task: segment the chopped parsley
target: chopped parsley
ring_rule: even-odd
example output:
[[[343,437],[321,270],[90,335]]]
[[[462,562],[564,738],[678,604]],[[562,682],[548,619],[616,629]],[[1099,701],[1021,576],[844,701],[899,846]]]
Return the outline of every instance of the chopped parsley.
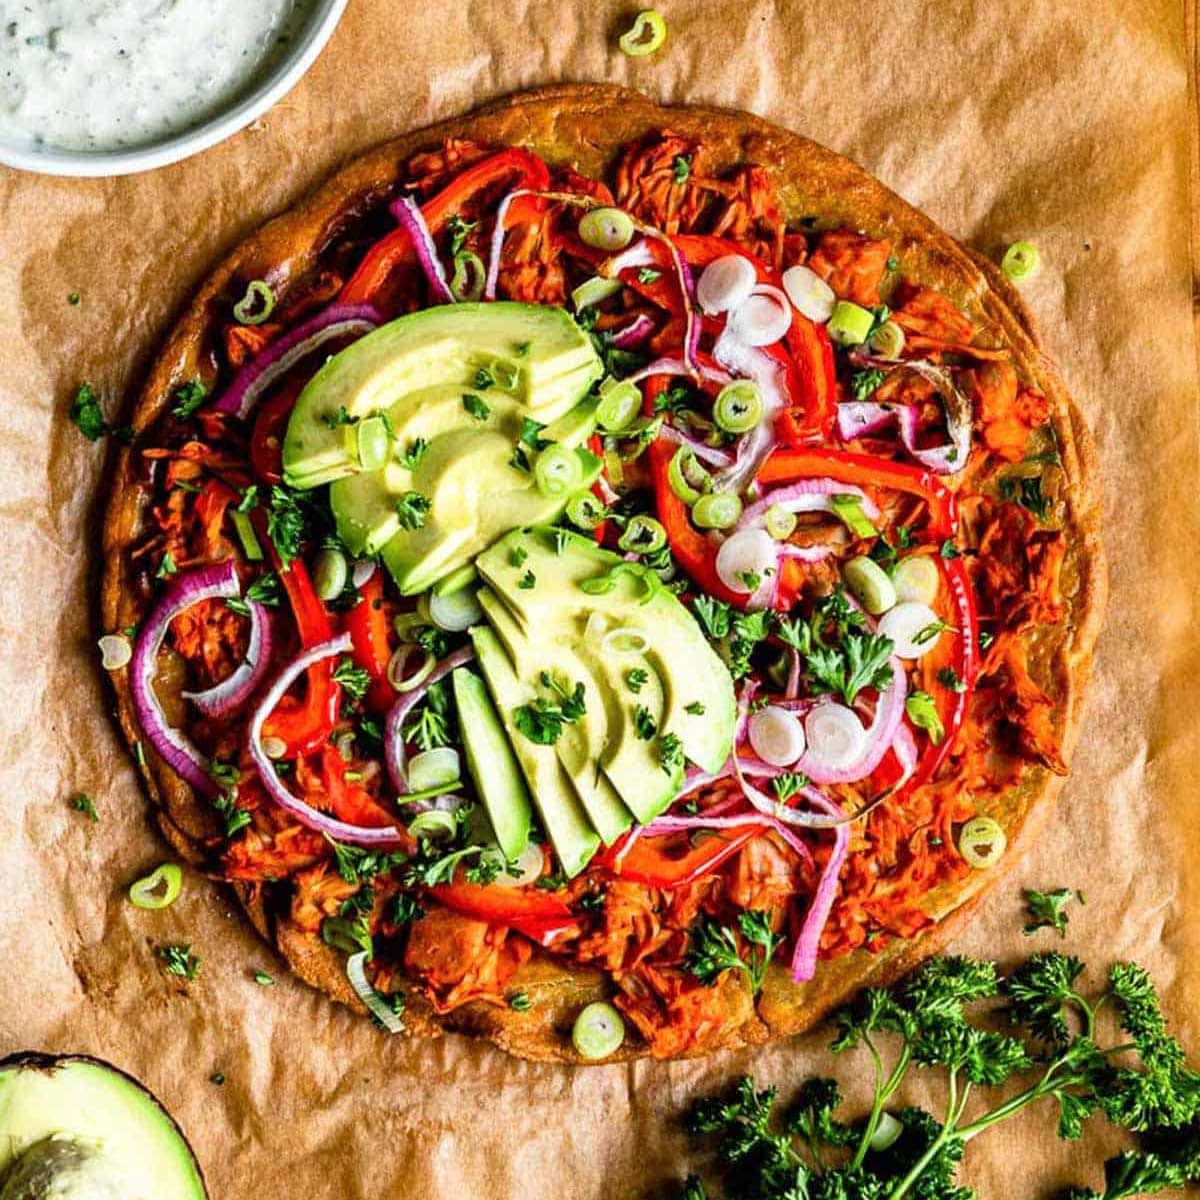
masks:
[[[407,530],[416,530],[424,527],[431,505],[429,499],[421,493],[413,490],[408,490],[395,501],[395,508],[401,526]]]
[[[190,981],[195,979],[201,959],[193,953],[190,944],[169,944],[159,947],[157,953],[167,973]]]
[[[676,184],[683,184],[687,182],[691,173],[691,157],[687,155],[678,155],[673,158],[672,169],[673,179]]]
[[[793,772],[782,772],[771,779],[771,786],[778,800],[782,803],[786,802],[808,785],[809,781],[805,774]]]
[[[1067,906],[1072,899],[1076,899],[1082,904],[1084,900],[1081,893],[1068,888],[1060,888],[1049,892],[1041,892],[1034,889],[1025,889],[1023,894],[1029,921],[1025,925],[1023,931],[1028,937],[1043,928],[1052,928],[1065,938],[1069,916]]]
[[[473,382],[474,386],[480,390],[487,390],[496,385],[496,379],[493,371],[485,367],[481,367],[476,370]]]
[[[466,412],[476,420],[484,421],[489,418],[491,410],[481,397],[472,393],[465,393],[462,398],[462,405]]]
[[[163,556],[155,573],[155,578],[162,579],[178,574],[178,567],[170,551],[166,551]]]
[[[704,704],[699,701],[692,701],[685,705],[685,712],[694,716],[703,716],[706,710]]]
[[[851,375],[850,384],[852,393],[856,401],[865,401],[875,392],[884,381],[885,375],[882,370],[875,368],[855,372]]]
[[[70,419],[76,424],[82,434],[92,441],[96,441],[111,430],[104,418],[98,398],[91,385],[86,382],[80,385],[72,402],[69,412]]]
[[[647,671],[641,668],[633,668],[626,672],[625,680],[626,684],[630,691],[636,694],[640,692],[641,688],[649,681],[649,676]]]
[[[357,424],[360,418],[350,414],[345,405],[341,405],[336,413],[332,414],[326,413],[321,416],[322,424],[331,429]]]
[[[508,1003],[510,1008],[515,1011],[522,1012],[528,1011],[532,1006],[532,1001],[526,992],[522,991],[518,991],[511,994],[508,998]]]
[[[449,251],[452,258],[458,255],[464,247],[469,233],[478,226],[478,221],[467,221],[458,214],[453,214],[448,218],[446,227],[450,236],[449,245]]]
[[[661,277],[661,271],[650,267],[643,267],[638,270],[638,281],[644,285],[648,285],[653,283]]]
[[[428,443],[425,438],[417,437],[410,442],[401,458],[401,464],[410,471],[415,470],[428,450]]]
[[[586,712],[585,689],[583,682],[576,682],[571,690],[548,672],[541,672],[541,684],[552,692],[552,698],[538,698],[513,710],[513,719],[517,729],[529,740],[537,744],[554,745],[562,734],[564,724],[577,722]]]
[[[658,727],[657,722],[648,709],[642,705],[636,705],[633,716],[635,731],[639,740],[650,741],[656,736]]]
[[[275,982],[274,978],[269,974],[261,970],[256,970],[253,976],[254,982],[260,986],[267,987],[274,986]]]
[[[447,745],[451,742],[450,700],[442,680],[429,687],[417,716],[409,721],[403,730],[403,737],[423,750],[427,750]]]
[[[199,380],[193,380],[185,383],[175,390],[174,395],[175,403],[171,410],[172,416],[181,421],[188,419],[201,407],[207,396],[207,389]]]
[[[948,666],[939,670],[937,674],[937,680],[943,686],[956,693],[960,694],[966,691],[966,683],[961,680],[954,668]]]
[[[335,669],[332,676],[334,681],[340,683],[346,692],[355,699],[361,699],[369,689],[371,680],[369,672],[364,668],[358,666],[349,658],[342,658]]]
[[[398,852],[372,850],[338,842],[326,835],[326,840],[333,851],[336,868],[342,879],[348,883],[358,884],[385,874],[406,861],[406,856]]]
[[[87,794],[81,792],[72,797],[70,805],[73,810],[85,814],[92,823],[99,823],[98,813],[92,800]]]
[[[301,554],[302,544],[306,535],[308,519],[302,502],[297,493],[281,485],[273,485],[270,493],[267,526],[268,535],[278,552],[281,564],[285,568]]]
[[[941,545],[939,551],[940,557],[946,560],[951,560],[960,557],[960,552],[952,538],[947,538]]]
[[[750,984],[752,994],[757,996],[764,984],[768,967],[776,950],[784,938],[771,930],[769,913],[757,910],[745,910],[738,915],[736,926],[722,925],[705,915],[694,928],[684,965],[705,986],[712,986],[724,972],[732,969],[744,972]],[[746,951],[743,957],[743,943]]]
[[[1000,494],[1005,500],[1014,501],[1042,521],[1046,521],[1053,502],[1043,493],[1041,476],[1020,477],[1006,476],[1000,480],[999,487]]]
[[[227,608],[241,615],[248,615],[250,611],[249,605],[252,601],[268,607],[276,607],[281,603],[282,593],[279,578],[273,571],[269,571],[252,582],[241,597],[233,597],[226,599],[225,604]]]
[[[659,752],[660,764],[664,772],[671,776],[675,775],[684,768],[685,756],[682,742],[678,735],[673,732],[668,732],[661,737],[659,744]]]
[[[517,587],[522,590],[532,590],[536,584],[536,577],[534,573],[531,569],[527,569],[518,582]]]
[[[424,910],[413,895],[402,892],[396,896],[391,916],[392,923],[398,926],[408,924],[421,919],[426,915]]]

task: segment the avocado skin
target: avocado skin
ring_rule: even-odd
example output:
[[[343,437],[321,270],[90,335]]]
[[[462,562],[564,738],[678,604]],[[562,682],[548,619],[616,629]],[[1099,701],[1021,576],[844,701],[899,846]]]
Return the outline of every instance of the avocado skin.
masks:
[[[0,1100],[3,1100],[5,1078],[27,1072],[43,1074],[53,1080],[69,1073],[73,1067],[82,1066],[102,1072],[119,1097],[127,1094],[127,1101],[141,1120],[157,1122],[177,1153],[178,1185],[172,1192],[166,1191],[167,1180],[156,1179],[155,1200],[209,1200],[209,1193],[197,1158],[185,1134],[161,1102],[137,1079],[105,1060],[89,1055],[50,1055],[34,1051],[21,1051],[0,1059]],[[21,1176],[15,1173],[22,1159],[18,1157],[7,1163],[0,1159],[0,1195],[6,1200],[42,1200],[35,1191],[26,1196],[18,1191],[10,1197],[8,1190],[14,1179],[21,1183]],[[56,1134],[70,1128],[73,1105],[67,1103],[62,1114],[51,1118]],[[11,1152],[11,1145],[6,1146],[7,1130],[0,1115],[0,1146]],[[84,1200],[90,1200],[96,1194],[89,1190]],[[47,1200],[56,1196],[52,1190],[47,1195]],[[134,1200],[122,1193],[121,1200]],[[68,1193],[62,1200],[71,1200]]]

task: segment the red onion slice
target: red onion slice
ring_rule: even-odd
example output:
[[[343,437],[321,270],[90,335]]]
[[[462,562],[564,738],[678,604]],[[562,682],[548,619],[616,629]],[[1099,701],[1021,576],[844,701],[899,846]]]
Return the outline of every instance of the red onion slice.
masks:
[[[647,314],[641,313],[632,321],[612,335],[611,341],[612,345],[620,349],[632,349],[642,345],[653,332],[655,328],[655,323]]]
[[[199,792],[210,797],[220,794],[220,789],[208,773],[208,760],[183,732],[169,725],[154,691],[153,683],[158,653],[172,620],[183,611],[204,600],[215,598],[233,598],[241,593],[234,561],[230,559],[217,564],[188,571],[177,576],[143,625],[137,639],[130,665],[130,685],[135,710],[141,729],[155,750],[179,776]]]
[[[313,665],[328,658],[350,652],[353,643],[349,634],[344,634],[304,652],[283,670],[255,710],[250,723],[248,735],[249,750],[264,786],[274,801],[304,826],[340,842],[369,846],[392,844],[402,841],[405,836],[397,826],[365,827],[351,825],[313,808],[291,792],[280,779],[274,763],[264,750],[262,743],[263,725],[290,686]]]
[[[421,685],[401,695],[391,708],[386,719],[384,735],[385,760],[391,782],[401,796],[406,795],[410,789],[407,781],[405,744],[403,734],[404,721],[413,708],[422,700],[430,688],[457,667],[475,659],[473,647],[467,646],[459,649],[438,664]]]
[[[810,980],[814,977],[820,939],[830,914],[836,894],[839,876],[848,851],[850,834],[847,816],[843,809],[827,797],[820,796],[812,802],[840,823],[836,825],[834,846],[819,879],[794,948],[791,967],[793,981],[798,983]]]
[[[843,768],[835,768],[824,762],[810,750],[796,762],[795,769],[819,784],[832,784],[853,782],[864,778],[876,769],[890,747],[903,718],[905,697],[907,693],[907,677],[900,659],[893,657],[888,660],[892,670],[892,679],[879,695],[871,725],[865,731],[865,745],[862,755],[853,763]]]
[[[419,263],[435,298],[442,303],[456,303],[455,298],[450,288],[431,233],[419,206],[411,196],[402,196],[389,207],[392,214],[408,233]]]
[[[811,865],[813,861],[811,852],[805,843],[794,833],[778,820],[770,816],[755,812],[736,816],[705,816],[683,817],[665,816],[657,818],[641,830],[643,836],[654,837],[676,832],[707,829],[743,828],[747,826],[757,825],[777,833],[788,846],[805,862]]]
[[[272,622],[268,610],[256,601],[247,599],[245,602],[249,610],[250,634],[245,658],[227,678],[214,686],[199,692],[182,691],[182,696],[190,701],[204,714],[211,717],[221,717],[241,706],[255,691],[269,667],[272,648]]]
[[[892,741],[891,750],[895,755],[903,773],[892,786],[893,791],[907,782],[912,776],[918,763],[919,753],[913,732],[907,722],[901,722]]]
[[[871,401],[846,402],[838,405],[837,421],[839,435],[846,441],[876,433],[895,421],[902,445],[910,456],[935,474],[949,474],[962,470],[966,465],[970,454],[973,413],[971,402],[955,385],[948,372],[929,363],[911,361],[899,364],[918,373],[933,383],[944,403],[949,441],[936,447],[922,448],[916,444],[918,416],[916,408],[908,405],[893,406]]]
[[[267,389],[293,367],[328,341],[372,331],[381,323],[382,318],[374,306],[333,304],[273,341],[239,370],[224,393],[214,404],[214,410],[246,419]]]
[[[859,487],[829,478],[813,478],[773,489],[745,509],[738,525],[739,529],[753,527],[761,524],[768,509],[776,505],[790,512],[833,512],[832,497],[840,495],[850,495],[858,498],[864,515],[871,520],[879,519],[880,511],[874,501]]]

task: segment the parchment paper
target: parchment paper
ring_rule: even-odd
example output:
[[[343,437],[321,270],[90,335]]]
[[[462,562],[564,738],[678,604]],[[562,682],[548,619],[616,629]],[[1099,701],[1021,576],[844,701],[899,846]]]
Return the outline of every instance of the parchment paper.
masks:
[[[664,99],[743,106],[848,153],[955,234],[989,254],[1018,236],[1038,242],[1046,266],[1025,291],[1097,435],[1104,472],[1113,597],[1076,771],[1043,840],[954,948],[1009,959],[1035,946],[1020,933],[1020,885],[1084,887],[1088,903],[1072,917],[1070,947],[1096,966],[1131,955],[1155,972],[1179,1031],[1200,1054],[1200,926],[1187,910],[1200,886],[1196,585],[1200,509],[1188,189],[1195,121],[1182,0],[989,0],[900,0],[864,8],[781,0],[662,0],[672,35],[664,53],[634,63],[615,52],[615,34],[636,6],[575,0],[415,4],[405,0],[356,0],[310,76],[256,128],[189,162],[128,180],[71,182],[0,172],[0,629],[0,1054],[23,1048],[98,1053],[146,1080],[189,1132],[217,1200],[263,1197],[621,1198],[654,1195],[689,1162],[676,1119],[690,1099],[747,1070],[784,1085],[829,1066],[826,1032],[786,1044],[694,1062],[576,1070],[529,1065],[456,1037],[420,1045],[386,1037],[287,977],[214,884],[189,873],[181,900],[161,914],[131,908],[122,889],[166,855],[115,729],[94,649],[96,515],[104,503],[104,448],[89,445],[65,417],[74,387],[87,378],[119,409],[178,308],[221,253],[321,179],[337,162],[391,135],[541,82],[614,79]],[[1096,1182],[1104,1138],[1091,1133],[1081,1148],[1056,1143],[1048,1113],[972,1144],[966,1174],[989,1197],[1045,1194],[1060,1181]],[[203,962],[190,987],[160,973],[152,952],[163,942],[190,942]],[[95,798],[99,825],[69,807],[77,789]],[[274,988],[254,984],[258,969],[276,976]]]

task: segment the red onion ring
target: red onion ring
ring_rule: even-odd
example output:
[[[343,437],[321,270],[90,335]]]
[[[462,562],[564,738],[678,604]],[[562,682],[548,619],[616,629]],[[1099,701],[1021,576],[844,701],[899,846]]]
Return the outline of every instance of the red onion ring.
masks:
[[[902,775],[892,786],[893,790],[898,789],[912,777],[919,759],[919,751],[912,731],[907,722],[901,722],[892,741],[891,749],[902,769]]]
[[[840,872],[848,852],[850,832],[847,816],[843,809],[827,797],[819,796],[812,801],[840,823],[836,825],[834,846],[821,874],[795,945],[791,964],[792,980],[797,983],[808,981],[814,977],[820,937],[826,925],[835,899]]]
[[[799,857],[810,866],[813,862],[811,851],[796,835],[778,820],[770,816],[756,812],[739,816],[707,816],[683,817],[665,816],[657,818],[642,830],[643,836],[653,837],[687,830],[735,828],[756,825],[776,832]]]
[[[475,656],[473,647],[465,646],[454,652],[441,662],[419,686],[401,695],[390,709],[385,722],[384,739],[385,759],[389,777],[400,796],[407,795],[410,790],[406,776],[406,757],[403,733],[403,724],[408,714],[424,697],[430,688],[457,667],[473,660]]]
[[[341,842],[362,845],[386,845],[402,841],[405,836],[397,826],[365,827],[350,825],[315,809],[290,792],[279,777],[275,765],[262,747],[262,731],[264,723],[293,682],[316,663],[351,650],[352,642],[349,634],[342,635],[314,647],[299,656],[282,671],[255,710],[248,730],[248,748],[264,786],[275,802],[304,826]]]
[[[136,640],[130,666],[130,685],[135,710],[141,729],[154,749],[174,771],[197,791],[209,797],[220,795],[220,788],[209,775],[208,760],[185,734],[169,725],[154,690],[153,681],[158,653],[172,620],[183,611],[204,600],[215,598],[233,598],[241,593],[234,561],[230,560],[178,574],[143,625]]]
[[[456,303],[455,298],[450,288],[431,233],[419,206],[411,196],[403,196],[392,204],[389,211],[405,229],[411,241],[419,263],[435,298],[442,303]]]
[[[241,706],[255,691],[269,667],[272,649],[272,621],[268,610],[256,601],[248,599],[244,601],[249,609],[250,635],[244,659],[227,678],[214,686],[199,692],[182,691],[182,696],[190,701],[204,714],[211,717],[221,717]]]
[[[299,362],[328,341],[354,334],[361,335],[374,330],[383,319],[372,305],[346,305],[334,303],[273,341],[239,370],[226,390],[213,406],[216,411],[246,419],[267,388]]]

